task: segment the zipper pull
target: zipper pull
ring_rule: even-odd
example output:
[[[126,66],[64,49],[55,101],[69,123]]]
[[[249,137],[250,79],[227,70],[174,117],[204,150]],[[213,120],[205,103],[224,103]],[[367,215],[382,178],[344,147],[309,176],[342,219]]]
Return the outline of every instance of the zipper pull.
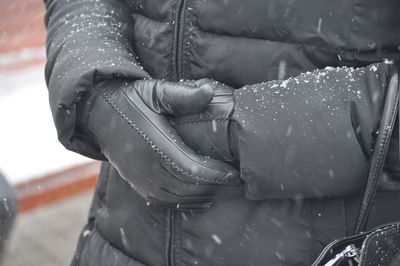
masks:
[[[339,253],[332,259],[325,264],[323,265],[326,266],[334,266],[336,265],[344,259],[352,259],[356,264],[354,265],[358,265],[359,261],[360,250],[353,244],[348,246],[345,249]]]

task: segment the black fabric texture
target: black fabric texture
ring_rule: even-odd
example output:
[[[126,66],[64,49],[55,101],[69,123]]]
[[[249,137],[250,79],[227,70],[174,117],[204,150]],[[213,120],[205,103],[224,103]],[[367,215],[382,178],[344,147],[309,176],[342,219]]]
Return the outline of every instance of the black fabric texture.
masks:
[[[319,197],[305,199],[301,192],[307,191],[316,194],[324,185],[322,177],[299,176],[294,183],[288,178],[284,188],[292,192],[272,197],[280,188],[278,177],[266,172],[263,179],[257,179],[243,172],[241,178],[247,182],[247,199],[243,194],[219,196],[224,190],[216,189],[215,200],[205,209],[186,209],[177,204],[166,206],[156,201],[148,201],[135,188],[144,180],[134,173],[129,181],[119,171],[113,161],[109,162],[95,136],[89,135],[81,128],[82,111],[98,84],[131,84],[142,79],[164,80],[169,82],[192,81],[207,78],[237,89],[247,88],[249,101],[257,88],[282,84],[290,78],[302,75],[304,83],[309,71],[341,67],[364,68],[373,63],[400,59],[400,31],[399,0],[360,0],[352,1],[305,0],[301,1],[261,0],[204,0],[44,0],[47,10],[45,22],[48,29],[47,48],[48,61],[45,72],[51,110],[61,143],[71,150],[93,158],[105,160],[87,226],[81,235],[73,265],[132,265],[161,266],[202,265],[207,266],[244,265],[309,266],[325,245],[334,239],[352,233],[361,195],[346,187],[348,182],[356,187],[360,180],[333,181]],[[393,140],[386,168],[386,176],[372,208],[369,227],[400,220],[398,175],[392,176],[397,170],[396,140]],[[225,148],[247,155],[239,157],[248,169],[257,169],[258,174],[274,161],[272,151],[266,161],[256,155],[256,149],[268,144],[268,141],[257,141],[262,144],[252,150],[241,151],[242,146]],[[101,119],[111,117],[105,104],[104,109],[93,116],[105,132],[94,132],[108,135],[112,143],[116,143],[121,157],[125,156],[123,149],[133,143],[124,143],[118,139],[119,128],[112,132],[106,128],[114,121]],[[365,89],[376,78],[353,81],[338,71],[331,80],[338,89],[354,82]],[[350,143],[349,149],[363,156],[368,153],[369,135],[363,133]],[[234,130],[227,130],[227,123],[219,123],[216,127],[221,133],[216,142],[228,136],[243,138],[242,124],[239,118]],[[365,118],[373,106],[355,111],[368,128],[373,128],[373,121]],[[151,155],[141,162],[147,170],[160,165],[159,157]],[[134,142],[135,160],[146,154],[149,146],[142,146],[142,142]],[[125,86],[113,88],[103,88],[107,95],[117,96]],[[275,131],[277,141],[286,139],[287,129],[286,125],[282,136],[279,127],[270,129]],[[341,131],[349,118],[342,118],[331,121]],[[320,150],[309,149],[309,156],[324,158]],[[361,170],[365,162],[349,160],[348,167],[358,166]],[[164,180],[171,187],[183,180],[171,179]],[[259,102],[254,102],[251,107],[255,109]],[[367,147],[355,147],[360,142]],[[286,152],[282,149],[277,151],[281,155]],[[247,140],[255,138],[249,133]]]

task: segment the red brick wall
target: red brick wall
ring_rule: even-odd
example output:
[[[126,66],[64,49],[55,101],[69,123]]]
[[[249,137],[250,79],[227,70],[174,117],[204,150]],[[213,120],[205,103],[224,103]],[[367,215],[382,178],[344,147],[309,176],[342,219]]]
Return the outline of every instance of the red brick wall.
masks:
[[[46,33],[44,23],[44,15],[45,11],[44,4],[41,0],[0,0],[0,56],[5,54],[14,53],[26,49],[33,48],[44,47]],[[0,64],[0,71],[9,70],[16,70],[14,69],[30,65],[44,62],[44,57],[40,58],[31,58],[17,62]]]

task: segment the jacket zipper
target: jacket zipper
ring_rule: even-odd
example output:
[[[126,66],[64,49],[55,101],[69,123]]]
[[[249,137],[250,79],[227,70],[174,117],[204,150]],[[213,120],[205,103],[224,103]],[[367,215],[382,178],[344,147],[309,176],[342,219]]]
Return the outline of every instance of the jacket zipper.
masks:
[[[175,266],[174,250],[175,226],[175,211],[171,209],[168,209],[167,212],[167,231],[167,238],[166,257],[166,265],[169,266]]]
[[[186,0],[178,0],[176,15],[175,26],[175,35],[174,40],[175,38],[174,45],[175,45],[174,50],[173,60],[174,60],[173,64],[175,75],[175,81],[179,81],[182,77],[182,64],[183,42],[183,36],[184,26],[185,12]]]

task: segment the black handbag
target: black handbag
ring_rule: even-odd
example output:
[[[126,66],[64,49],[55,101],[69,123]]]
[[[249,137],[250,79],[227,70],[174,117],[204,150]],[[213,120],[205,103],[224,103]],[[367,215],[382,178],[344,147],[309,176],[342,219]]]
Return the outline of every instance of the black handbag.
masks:
[[[379,180],[382,174],[390,140],[399,108],[399,94],[400,88],[399,84],[398,66],[394,65],[386,95],[385,103],[375,144],[373,153],[370,160],[371,161],[365,190],[363,196],[353,236],[341,238],[334,241],[327,245],[312,265],[313,266],[379,266],[393,266],[400,265],[400,222],[383,225],[369,231],[365,231],[372,202],[377,190]]]

